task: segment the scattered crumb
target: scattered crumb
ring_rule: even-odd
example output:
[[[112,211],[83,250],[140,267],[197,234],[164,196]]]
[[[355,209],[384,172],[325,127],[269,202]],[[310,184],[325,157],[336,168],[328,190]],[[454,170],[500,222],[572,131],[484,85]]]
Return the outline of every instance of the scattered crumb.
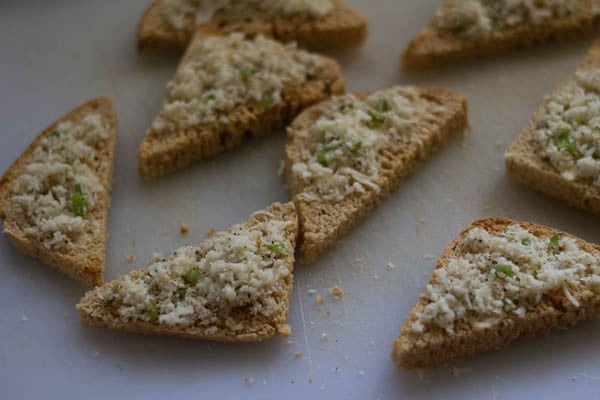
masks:
[[[571,381],[575,382],[577,380],[577,376],[571,376],[570,379]]]
[[[326,310],[326,315],[330,315],[331,314],[331,310],[329,309]]]
[[[308,381],[309,384],[312,384],[313,383],[313,379],[311,378],[309,378]]]
[[[376,280],[380,279],[379,278],[379,276],[377,275],[373,275],[373,279]]]
[[[345,295],[345,292],[340,286],[336,285],[329,289],[330,293],[335,299],[339,299]]]
[[[501,148],[505,146],[505,142],[501,140],[497,140],[495,143],[496,147]]]
[[[211,236],[215,234],[215,229],[213,228],[209,228],[206,233],[209,236]]]
[[[317,306],[322,305],[324,301],[324,298],[320,295],[316,295],[315,300]]]
[[[157,252],[153,252],[152,255],[152,259],[156,261],[161,260],[163,258],[164,258],[162,254]]]
[[[308,292],[308,294],[312,295],[316,293],[317,292],[316,289],[309,289]]]
[[[333,368],[332,367],[331,372],[335,373],[339,373],[339,366],[337,366]]]
[[[180,231],[181,235],[187,235],[189,232],[189,226],[185,224],[182,224],[180,227]]]
[[[392,270],[396,268],[396,267],[393,263],[389,262],[387,264],[387,268],[390,270]]]
[[[320,388],[321,391],[325,391],[326,387],[325,385],[322,385]]]
[[[427,221],[426,220],[425,218],[421,218],[420,221],[421,224],[423,224]]]
[[[468,374],[472,372],[472,368],[468,367],[469,368],[461,368],[453,367],[450,372],[452,376],[456,377],[457,378]]]
[[[98,357],[100,354],[100,352],[95,350],[93,351],[92,352],[92,356],[94,357]]]
[[[246,377],[244,380],[245,383],[251,385],[254,383],[254,378],[252,377]]]
[[[130,254],[126,256],[126,260],[129,262],[131,262],[135,261],[135,256]]]
[[[361,370],[358,372],[359,377],[360,376],[364,376],[366,375],[365,371]]]
[[[313,321],[309,321],[309,324],[312,325],[310,326],[314,328],[316,325],[317,324]]]
[[[169,232],[168,228],[162,228],[159,233],[160,233],[161,236],[165,236],[169,234]]]
[[[281,159],[283,160],[280,160],[278,168],[277,175],[279,177],[283,176],[284,171],[285,167],[285,160]]]
[[[131,246],[134,247],[135,247],[137,243],[136,240],[131,240]]]
[[[303,353],[301,351],[297,351],[294,353],[294,357],[299,358],[301,358]]]
[[[291,340],[287,340],[287,343],[290,345],[294,344],[295,342],[296,341],[289,339]]]
[[[423,256],[423,260],[430,260],[435,259],[435,256],[431,254],[428,253]]]
[[[375,346],[375,341],[371,340],[369,343],[370,346]]]
[[[454,202],[453,198],[449,197],[446,199],[446,203],[450,204]]]
[[[24,315],[21,316],[21,321],[24,321],[22,322],[28,321],[28,318]]]
[[[327,333],[322,333],[321,337],[321,341],[324,342],[328,342],[329,339]]]

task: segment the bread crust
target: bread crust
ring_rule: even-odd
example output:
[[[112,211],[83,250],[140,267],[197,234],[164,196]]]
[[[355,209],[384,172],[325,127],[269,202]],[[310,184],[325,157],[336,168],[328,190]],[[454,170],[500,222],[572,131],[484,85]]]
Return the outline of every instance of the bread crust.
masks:
[[[379,192],[369,190],[364,193],[348,196],[339,202],[315,201],[306,202],[300,194],[305,190],[305,183],[295,178],[291,167],[302,159],[302,151],[309,145],[310,139],[294,133],[308,130],[328,106],[328,100],[309,108],[296,118],[288,131],[288,140],[284,170],[284,176],[287,188],[294,198],[299,217],[300,229],[299,243],[301,256],[306,262],[313,262],[325,251],[336,245],[338,241],[396,189],[400,186],[403,180],[415,170],[440,147],[452,137],[468,129],[468,113],[466,99],[458,93],[440,88],[419,89],[421,96],[435,104],[441,104],[449,108],[444,120],[418,124],[411,135],[416,135],[420,139],[412,141],[409,146],[393,145],[383,150],[378,156],[380,176],[376,183],[380,188]],[[366,98],[370,93],[356,93],[357,98]]]
[[[294,264],[294,256],[293,252],[287,255],[285,263],[290,272],[286,280],[286,289],[281,300],[284,305],[280,313],[270,318],[262,316],[253,316],[241,311],[237,317],[244,322],[244,329],[240,332],[233,331],[224,325],[219,327],[216,333],[206,333],[207,328],[197,327],[184,327],[160,325],[148,322],[138,321],[123,322],[109,313],[104,305],[103,301],[98,295],[96,291],[89,291],[76,307],[79,312],[83,324],[90,326],[135,333],[158,335],[167,335],[190,339],[235,342],[255,342],[267,339],[275,335],[288,336],[290,332],[290,328],[286,321],[289,311],[289,306],[293,282],[292,276]],[[263,212],[256,213],[243,224],[249,227],[259,221],[271,218],[285,219],[291,222],[287,230],[287,238],[295,248],[298,225],[294,206],[292,202],[283,204],[274,203]],[[121,277],[104,285],[110,288],[119,283],[124,278]],[[145,268],[129,274],[134,277],[145,273]],[[272,217],[267,216],[272,213]]]
[[[321,56],[325,64],[317,76],[311,77],[300,86],[285,88],[282,92],[282,101],[265,110],[258,102],[240,105],[229,114],[228,124],[218,123],[201,125],[161,135],[154,135],[151,127],[140,146],[138,155],[140,175],[148,181],[168,173],[183,169],[196,161],[210,157],[240,145],[249,137],[262,137],[282,127],[305,108],[334,94],[344,93],[345,86],[339,65],[332,59]],[[199,28],[195,40],[202,40],[208,36],[220,33],[206,28]],[[189,50],[180,63],[185,63],[190,54]]]
[[[89,101],[66,114],[38,135],[35,139],[4,174],[0,180],[0,218],[4,220],[4,231],[13,245],[21,252],[35,258],[48,265],[86,284],[93,286],[102,284],[105,258],[107,212],[110,205],[110,194],[113,178],[113,162],[116,144],[116,118],[111,98],[98,98]],[[99,150],[104,161],[98,175],[100,181],[105,190],[97,199],[97,205],[89,215],[93,219],[99,222],[101,231],[94,243],[90,243],[84,248],[78,248],[71,251],[60,251],[47,249],[41,243],[26,237],[20,226],[21,221],[15,219],[10,209],[10,186],[13,180],[19,176],[30,155],[44,137],[50,134],[59,123],[76,119],[91,112],[99,112],[109,124],[110,135],[105,147]]]
[[[297,16],[273,18],[257,15],[248,20],[247,15],[254,10],[250,8],[237,14],[230,13],[227,6],[216,12],[209,22],[199,25],[205,28],[217,30],[222,33],[227,33],[239,31],[251,36],[261,34],[272,37],[283,42],[297,42],[300,47],[318,51],[329,50],[358,46],[363,43],[367,36],[368,32],[366,19],[355,9],[349,6],[342,0],[332,0],[335,10],[321,18]],[[160,1],[154,1],[144,13],[140,21],[137,36],[138,50],[143,51],[179,51],[184,50],[194,33],[194,27],[178,30],[174,29],[166,24],[161,14]]]
[[[400,369],[416,370],[436,365],[446,365],[485,351],[503,349],[519,337],[532,337],[550,332],[555,329],[565,329],[583,320],[600,315],[600,288],[589,285],[582,285],[580,289],[571,293],[579,301],[581,306],[577,308],[567,299],[562,290],[544,295],[536,308],[527,312],[524,317],[509,315],[495,324],[485,329],[476,330],[465,324],[456,324],[454,334],[450,335],[440,328],[420,334],[413,333],[409,328],[427,304],[427,299],[421,296],[407,318],[398,337],[393,344],[392,359]],[[479,227],[492,232],[500,232],[510,225],[517,224],[539,237],[548,238],[558,233],[575,240],[580,248],[600,256],[600,246],[588,243],[576,237],[552,228],[528,222],[518,222],[508,219],[490,218],[476,221],[447,246],[439,260],[436,269],[444,268],[450,259],[459,255],[460,242],[472,228]],[[436,282],[433,274],[429,284]]]
[[[600,216],[600,188],[594,186],[591,179],[570,181],[564,179],[551,163],[540,155],[534,136],[536,125],[545,112],[545,101],[536,111],[517,139],[509,147],[505,155],[506,172],[508,176],[525,185],[539,192],[562,201],[569,205],[591,213]],[[593,45],[580,68],[600,68],[600,40]],[[559,91],[566,85],[574,81],[575,77],[573,76],[556,87],[555,92]]]
[[[588,10],[599,1],[596,0],[588,0],[583,12],[566,17],[556,18],[540,25],[529,24],[503,30],[495,33],[488,37],[478,38],[461,38],[448,33],[441,32],[434,27],[432,21],[424,28],[418,34],[408,45],[401,58],[401,63],[405,69],[415,69],[435,67],[467,59],[503,53],[516,49],[527,48],[547,42],[564,41],[586,36],[600,30],[600,15],[592,15]]]

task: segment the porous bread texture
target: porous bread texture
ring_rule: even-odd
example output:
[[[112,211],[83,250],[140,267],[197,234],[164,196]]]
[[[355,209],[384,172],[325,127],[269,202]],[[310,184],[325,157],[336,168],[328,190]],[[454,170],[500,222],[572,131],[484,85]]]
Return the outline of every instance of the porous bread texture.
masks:
[[[414,325],[430,301],[426,295],[422,295],[411,311],[393,345],[392,354],[393,360],[400,369],[417,370],[428,367],[448,364],[488,350],[501,350],[519,337],[531,337],[547,333],[552,330],[568,328],[580,321],[600,315],[600,287],[597,280],[587,280],[575,288],[571,287],[569,292],[562,290],[554,290],[543,294],[536,306],[528,310],[522,315],[507,313],[493,323],[484,325],[476,329],[470,324],[459,321],[455,321],[452,333],[439,327],[430,326],[422,332],[415,332]],[[600,259],[600,246],[588,243],[567,233],[533,223],[491,218],[476,221],[447,246],[437,264],[436,270],[445,269],[451,259],[460,258],[462,241],[473,228],[481,228],[493,234],[503,232],[511,225],[518,225],[536,237],[549,240],[556,235],[573,240],[581,250],[592,254]],[[429,284],[435,284],[437,276],[434,272]],[[574,299],[580,306],[574,305]]]
[[[36,138],[7,171],[0,181],[0,216],[4,221],[4,231],[14,246],[23,253],[38,259],[43,263],[57,269],[75,279],[92,286],[102,284],[105,259],[107,211],[110,205],[110,190],[112,186],[113,164],[116,142],[116,119],[111,98],[99,98],[90,101],[71,111],[41,133]],[[69,246],[63,247],[49,247],[25,231],[33,229],[21,205],[14,201],[14,185],[30,163],[33,152],[41,146],[43,141],[63,123],[77,123],[89,115],[100,115],[107,130],[106,138],[97,142],[94,149],[96,153],[94,157],[87,160],[90,169],[96,172],[96,177],[102,188],[94,193],[94,205],[83,218],[90,222],[88,230]]]
[[[567,15],[544,19],[542,23],[526,23],[509,26],[486,35],[470,37],[457,35],[436,27],[435,18],[410,41],[401,58],[402,65],[408,69],[415,69],[435,67],[466,59],[503,53],[522,48],[526,48],[548,42],[570,40],[579,37],[590,35],[600,29],[600,2],[596,0],[582,0],[582,5],[577,11]],[[439,12],[453,0],[444,0],[438,11]]]
[[[505,157],[506,171],[508,176],[544,194],[562,201],[569,205],[589,212],[596,215],[600,215],[600,188],[594,185],[591,179],[566,180],[560,173],[539,150],[539,145],[535,138],[535,132],[539,120],[544,114],[546,110],[546,101],[536,111],[517,139],[512,143],[506,152]],[[600,67],[600,42],[596,42],[591,49],[579,69],[584,71]],[[561,90],[566,86],[575,81],[576,77],[571,77],[556,88],[555,93]]]
[[[140,147],[138,155],[140,175],[146,179],[153,179],[170,172],[182,169],[194,162],[204,158],[210,157],[239,145],[247,138],[264,136],[280,128],[305,108],[333,94],[343,93],[345,88],[339,65],[332,59],[298,50],[291,45],[284,46],[268,39],[258,37],[251,39],[246,39],[246,43],[267,43],[266,52],[272,47],[278,51],[271,58],[285,56],[311,60],[309,64],[300,67],[306,68],[307,74],[301,81],[287,83],[283,80],[285,76],[274,76],[273,81],[280,81],[277,96],[272,102],[266,105],[260,100],[251,98],[239,105],[239,98],[231,99],[221,99],[225,103],[235,103],[233,108],[226,112],[216,112],[214,121],[190,125],[176,124],[167,131],[163,129],[159,132],[155,123],[150,127]],[[203,57],[201,51],[206,40],[213,42],[233,40],[241,34],[232,34],[227,36],[215,35],[213,31],[199,29],[168,88],[180,83],[189,81],[193,83],[198,77],[193,74],[189,76],[187,70],[197,57]],[[158,116],[165,110],[188,100],[190,93],[175,96],[167,93]],[[207,102],[215,100],[209,93],[194,93],[190,97],[204,96]],[[265,63],[277,64],[278,60],[267,60],[269,54],[265,53]],[[231,60],[238,60],[239,55],[231,54]],[[247,85],[252,85],[253,76],[249,76]],[[215,93],[223,88],[213,87]]]
[[[290,326],[286,323],[292,287],[292,276],[294,260],[294,251],[298,226],[297,219],[293,203],[275,203],[262,211],[255,212],[244,224],[237,225],[208,239],[198,246],[210,252],[215,248],[214,237],[226,239],[228,234],[234,240],[233,235],[242,235],[261,223],[278,222],[285,223],[282,233],[284,237],[281,244],[283,260],[282,267],[287,269],[289,273],[282,275],[268,298],[257,299],[252,302],[261,301],[263,305],[276,303],[277,307],[273,314],[264,315],[259,312],[251,312],[252,304],[234,308],[229,315],[210,315],[218,321],[202,325],[199,320],[195,325],[158,322],[163,315],[158,308],[155,321],[139,317],[124,318],[112,304],[111,296],[125,280],[134,281],[144,278],[149,270],[145,268],[138,271],[134,271],[86,294],[77,306],[83,323],[92,326],[138,333],[175,336],[187,338],[220,341],[232,341],[251,342],[264,340],[278,334],[286,337],[290,332]],[[199,285],[204,282],[206,272],[200,267],[196,279]],[[261,278],[257,275],[252,275],[251,280]],[[209,264],[219,262],[219,260],[210,260]],[[226,275],[234,271],[223,270]],[[142,311],[146,305],[140,304]],[[230,301],[223,298],[222,302]],[[225,293],[223,288],[217,288]],[[168,257],[167,262],[173,259]],[[192,314],[196,317],[201,318],[196,314]],[[207,253],[202,257],[208,257]],[[237,326],[234,330],[231,326]],[[221,277],[219,279],[230,279]]]
[[[367,215],[393,191],[399,187],[403,180],[452,137],[464,132],[468,127],[466,99],[460,93],[440,88],[416,88],[419,96],[427,105],[420,119],[413,122],[408,132],[398,136],[398,141],[393,140],[379,151],[376,157],[378,176],[374,181],[379,190],[366,187],[363,193],[355,192],[340,199],[330,200],[308,200],[303,193],[312,188],[293,171],[294,164],[307,161],[305,155],[315,144],[310,136],[306,135],[329,107],[331,101],[325,101],[306,110],[295,119],[288,131],[284,176],[287,188],[293,196],[299,218],[300,230],[299,242],[301,255],[306,261],[311,262],[334,245],[361,220]],[[355,95],[358,99],[366,99],[371,93],[359,93]]]
[[[322,15],[304,15],[300,13],[289,13],[285,15],[275,15],[267,13],[249,2],[241,0],[222,2],[213,15],[213,10],[206,11],[212,16],[206,21],[197,21],[195,17],[186,16],[182,19],[188,23],[174,27],[164,16],[164,0],[160,0],[152,3],[143,15],[138,28],[138,48],[142,51],[180,51],[184,49],[192,37],[197,26],[219,31],[220,33],[243,32],[249,35],[263,34],[284,42],[296,42],[299,46],[313,50],[329,50],[360,45],[367,37],[367,22],[361,14],[342,0],[331,0],[334,9]],[[198,7],[204,7],[198,2]]]

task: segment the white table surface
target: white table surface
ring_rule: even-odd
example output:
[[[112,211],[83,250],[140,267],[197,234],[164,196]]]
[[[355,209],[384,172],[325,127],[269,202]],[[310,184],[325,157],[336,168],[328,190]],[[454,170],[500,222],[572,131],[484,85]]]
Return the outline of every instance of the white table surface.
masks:
[[[504,148],[516,136],[544,95],[576,67],[592,40],[583,40],[411,75],[398,69],[398,56],[410,38],[433,13],[437,0],[353,0],[370,21],[370,37],[362,49],[334,54],[342,63],[349,90],[373,89],[399,84],[441,85],[462,91],[470,100],[472,132],[465,140],[456,140],[436,155],[338,246],[313,265],[297,264],[290,317],[293,335],[256,344],[218,344],[125,334],[81,327],[74,306],[87,288],[17,252],[0,236],[0,399],[125,399],[223,399],[227,398],[428,399],[600,399],[600,322],[589,322],[545,338],[518,341],[506,351],[484,354],[456,366],[472,369],[457,379],[447,367],[428,372],[424,379],[397,371],[389,359],[391,344],[436,263],[424,255],[439,255],[446,244],[476,217],[505,216],[551,225],[593,242],[600,242],[599,218],[574,210],[506,179],[502,159]],[[119,120],[119,137],[113,203],[110,211],[106,274],[108,280],[148,263],[154,251],[167,254],[182,244],[201,241],[209,228],[226,228],[273,201],[289,199],[277,172],[284,145],[284,133],[260,140],[150,184],[142,183],[136,172],[136,150],[160,103],[164,85],[177,65],[177,57],[140,56],[135,49],[135,31],[139,16],[149,1],[3,0],[0,4],[0,171],[4,171],[37,134],[63,113],[92,97],[106,95],[114,96]],[[348,293],[341,301],[333,301],[327,290],[337,283]],[[323,310],[318,310],[310,288],[326,298]],[[184,221],[191,229],[185,238],[177,230]],[[136,255],[135,263],[125,261],[128,254]]]

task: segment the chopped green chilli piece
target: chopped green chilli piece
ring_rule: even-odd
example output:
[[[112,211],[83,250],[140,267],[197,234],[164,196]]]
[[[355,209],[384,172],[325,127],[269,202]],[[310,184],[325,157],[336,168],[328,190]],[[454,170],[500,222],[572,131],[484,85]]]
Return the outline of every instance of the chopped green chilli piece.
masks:
[[[285,247],[283,243],[279,242],[274,242],[271,244],[266,244],[262,246],[272,253],[276,253],[277,254],[282,253],[285,249]]]
[[[261,101],[261,105],[266,108],[270,107],[273,103],[274,102],[273,95],[271,92],[267,92],[263,94]]]
[[[522,239],[521,243],[526,246],[530,245],[531,243],[531,239],[527,238],[523,238],[525,239]]]
[[[158,311],[156,305],[154,301],[150,300],[147,304],[147,310],[150,316],[150,322],[154,323],[158,322]]]
[[[332,151],[336,150],[342,147],[343,145],[342,143],[338,143],[336,144],[329,144],[324,146],[320,149],[317,151],[316,156],[318,163],[324,167],[328,167],[329,163],[327,159],[327,154]]]
[[[74,215],[81,217],[85,217],[87,210],[88,203],[87,200],[87,194],[83,192],[82,188],[80,184],[76,184],[73,192],[71,196],[71,210]]]
[[[362,149],[363,143],[364,142],[360,141],[354,144],[353,149],[356,151],[358,151]]]
[[[180,300],[184,300],[187,290],[187,288],[185,287],[179,287],[177,290],[178,295],[179,299]]]
[[[501,277],[500,273],[501,274],[505,275],[504,276],[512,278],[514,276],[514,272],[511,265],[500,265],[494,267],[496,276]]]
[[[389,110],[391,109],[388,101],[386,98],[381,98],[380,101],[380,110],[383,112],[391,111]]]
[[[558,137],[553,140],[555,144],[559,150],[564,150],[574,156],[578,155],[577,147],[575,143],[571,139],[571,131],[567,129],[567,130],[562,131]]]
[[[240,77],[243,82],[248,82],[248,81],[253,73],[254,72],[250,69],[248,68],[242,68],[239,72]]]
[[[371,118],[371,122],[375,124],[382,124],[386,121],[385,120],[382,115],[378,112],[372,109],[368,109],[367,112]]]
[[[193,286],[194,285],[196,285],[199,279],[199,270],[198,266],[194,265],[193,265],[191,266],[190,266],[185,276],[184,277],[184,281],[189,284]]]
[[[60,135],[60,133],[59,132],[55,130],[55,132],[54,130],[51,134],[51,136],[55,137],[59,137]]]
[[[216,96],[213,94],[208,94],[206,97],[207,100],[212,101],[216,100]]]
[[[593,158],[598,159],[600,159],[600,150],[596,150],[593,154]]]
[[[548,247],[550,248],[558,245],[561,239],[562,239],[562,235],[560,234],[556,234],[550,238]]]

